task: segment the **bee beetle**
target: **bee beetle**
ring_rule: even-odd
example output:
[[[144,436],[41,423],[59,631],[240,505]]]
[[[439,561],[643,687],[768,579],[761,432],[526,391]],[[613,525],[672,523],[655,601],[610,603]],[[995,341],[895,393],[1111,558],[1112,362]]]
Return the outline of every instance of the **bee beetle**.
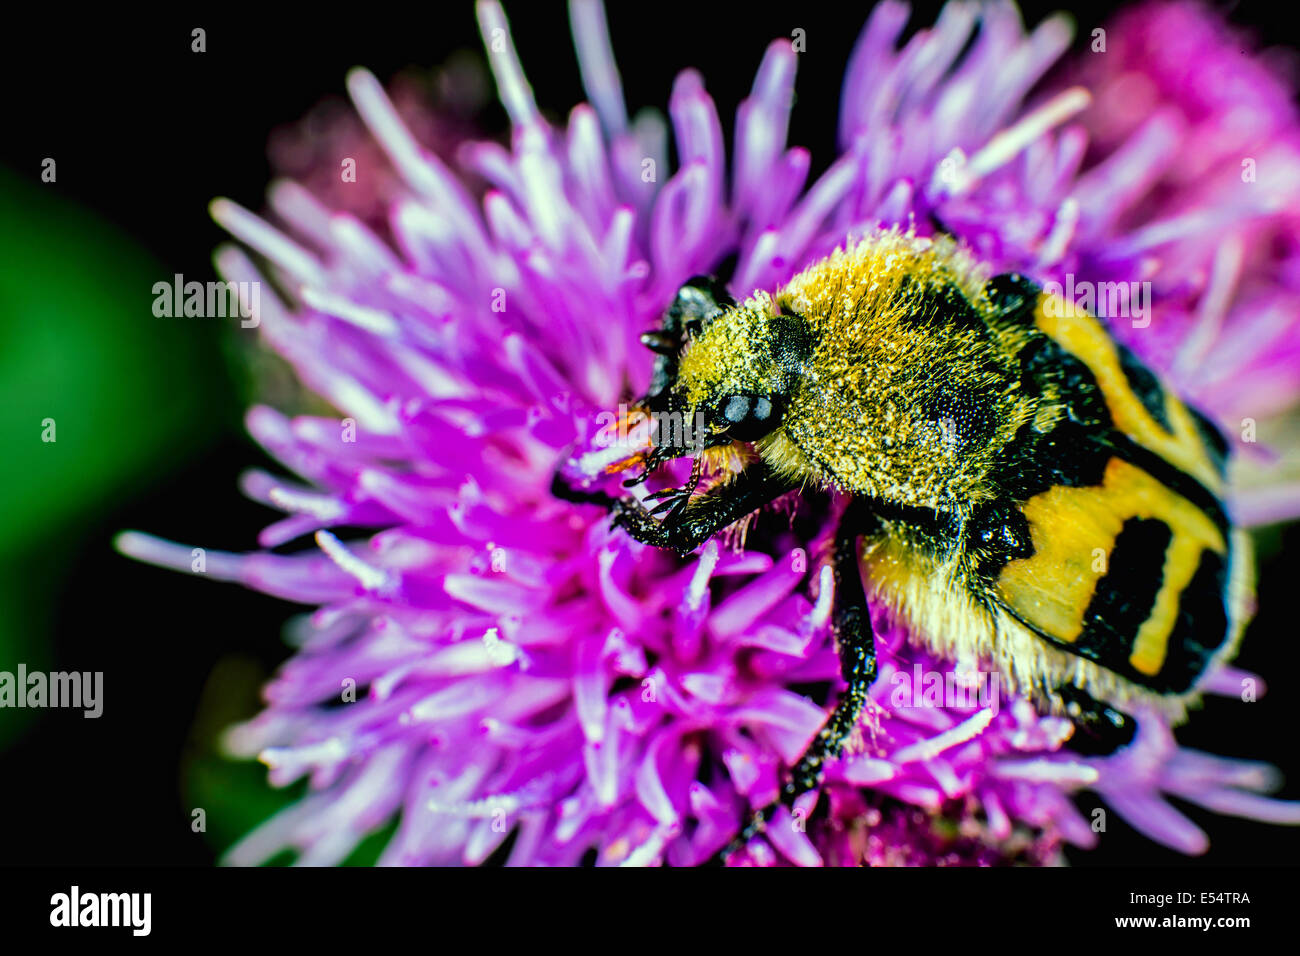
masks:
[[[1074,750],[1105,754],[1131,742],[1136,723],[1124,710],[1149,705],[1179,723],[1197,697],[1197,679],[1234,652],[1250,606],[1253,575],[1248,539],[1231,525],[1222,502],[1227,444],[1211,422],[1178,399],[1092,316],[1015,273],[986,279],[980,265],[950,237],[922,238],[897,229],[874,231],[809,267],[777,291],[735,303],[716,279],[692,279],[678,294],[659,330],[642,338],[659,356],[643,408],[681,413],[707,425],[694,447],[661,443],[645,458],[646,472],[675,457],[697,456],[688,485],[660,493],[658,507],[556,485],[565,497],[603,504],[634,539],[684,553],[785,494],[811,486],[845,494],[830,556],[835,587],[832,620],[846,690],[781,789],[784,805],[819,784],[825,762],[839,756],[857,723],[877,672],[868,601],[884,606],[918,644],[944,659],[992,665],[1008,688],[1075,722]],[[745,467],[697,494],[705,462],[742,448],[751,453]],[[730,851],[761,830],[779,803],[756,812]]]

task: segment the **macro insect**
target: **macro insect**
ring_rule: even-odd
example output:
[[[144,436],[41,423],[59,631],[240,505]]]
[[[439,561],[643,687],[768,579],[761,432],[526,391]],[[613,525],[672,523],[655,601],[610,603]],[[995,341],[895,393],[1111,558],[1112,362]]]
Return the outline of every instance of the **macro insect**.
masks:
[[[926,238],[896,228],[875,231],[805,269],[772,295],[760,292],[737,304],[716,279],[694,278],[681,289],[658,330],[642,338],[659,355],[642,410],[700,416],[706,427],[693,443],[660,443],[640,458],[646,469],[631,486],[671,459],[694,456],[690,481],[641,500],[580,490],[557,478],[556,494],[606,507],[634,539],[683,554],[786,494],[809,488],[828,490],[843,504],[828,558],[833,569],[833,629],[845,687],[833,711],[784,782],[779,802],[756,812],[728,853],[760,831],[777,807],[818,786],[825,763],[841,754],[861,715],[877,670],[868,602],[881,605],[907,626],[912,640],[945,659],[995,666],[1007,688],[1073,720],[1075,751],[1108,753],[1132,741],[1135,705],[1154,707],[1178,723],[1198,696],[1197,681],[1213,664],[1232,656],[1249,611],[1253,573],[1247,538],[1232,526],[1222,502],[1227,445],[1211,421],[1181,401],[1095,318],[1018,274],[987,275],[978,262],[949,236]]]

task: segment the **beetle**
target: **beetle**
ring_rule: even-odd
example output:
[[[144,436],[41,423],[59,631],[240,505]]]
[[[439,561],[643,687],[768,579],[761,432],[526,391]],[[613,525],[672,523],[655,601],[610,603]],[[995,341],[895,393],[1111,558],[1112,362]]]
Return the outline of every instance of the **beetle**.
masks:
[[[634,539],[682,554],[785,495],[812,487],[836,492],[845,502],[832,542],[833,626],[845,689],[832,713],[788,775],[778,803],[757,811],[730,850],[761,830],[777,807],[818,786],[826,762],[840,755],[860,716],[877,671],[869,604],[878,604],[906,625],[913,641],[946,660],[991,663],[1009,689],[1075,721],[1073,750],[1108,753],[1131,742],[1137,724],[1125,710],[1149,705],[1179,723],[1198,698],[1198,679],[1234,654],[1252,602],[1253,568],[1248,538],[1232,524],[1222,502],[1228,446],[1212,422],[1182,401],[1096,318],[1020,274],[987,275],[978,260],[949,236],[921,237],[897,227],[872,231],[810,265],[777,290],[736,302],[717,279],[697,276],[681,288],[658,329],[642,338],[659,355],[642,409],[699,419],[707,426],[694,444],[659,444],[647,455],[637,484],[664,462],[690,454],[696,460],[687,484],[648,496],[658,505],[576,489],[557,479],[556,494],[605,506]],[[736,472],[715,467],[740,449],[748,463]]]

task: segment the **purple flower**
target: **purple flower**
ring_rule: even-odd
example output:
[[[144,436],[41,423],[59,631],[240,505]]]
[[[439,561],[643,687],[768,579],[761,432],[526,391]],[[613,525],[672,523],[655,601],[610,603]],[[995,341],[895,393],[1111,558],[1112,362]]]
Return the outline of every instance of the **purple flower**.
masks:
[[[290,633],[296,652],[266,689],[266,711],[228,734],[230,751],[263,759],[276,786],[307,777],[309,794],[235,845],[227,861],[251,865],[292,847],[306,864],[339,863],[366,834],[399,817],[384,864],[479,863],[513,836],[510,864],[701,864],[733,838],[750,808],[765,805],[828,713],[801,690],[839,677],[829,628],[831,579],[814,558],[834,516],[792,501],[792,520],[765,515],[745,551],[713,539],[687,560],[633,542],[595,509],[556,501],[549,489],[558,464],[597,480],[625,449],[601,449],[598,422],[647,383],[651,356],[639,343],[684,279],[738,255],[732,290],[771,289],[852,235],[879,225],[942,222],[996,270],[1023,269],[1045,281],[1152,281],[1156,300],[1149,330],[1116,330],[1226,423],[1279,411],[1299,390],[1296,218],[1286,212],[1300,176],[1289,93],[1270,71],[1220,41],[1200,8],[1142,8],[1111,28],[1114,51],[1082,67],[1083,86],[1039,84],[1069,45],[1068,23],[1053,17],[1027,35],[1011,5],[953,5],[900,49],[907,7],[887,2],[874,10],[847,69],[837,161],[810,185],[808,152],[785,146],[797,56],[787,40],[772,43],[739,115],[729,164],[720,120],[697,72],[679,74],[667,109],[680,165],[668,176],[668,123],[655,115],[628,122],[601,6],[575,2],[571,20],[588,98],[559,129],[541,118],[498,5],[478,6],[489,61],[513,128],[511,146],[467,142],[458,153],[467,171],[490,184],[480,204],[459,174],[412,138],[374,76],[357,70],[347,80],[355,107],[401,180],[382,229],[330,208],[303,186],[276,184],[269,203],[283,230],[223,199],[212,214],[263,262],[230,245],[217,255],[222,274],[235,282],[272,278],[290,301],[262,295],[261,334],[341,416],[288,418],[265,406],[249,412],[249,432],[302,483],[257,472],[243,490],[287,515],[262,533],[255,554],[207,554],[206,573],[318,608]],[[815,793],[779,816],[746,855],[751,863],[1054,863],[1064,842],[1090,847],[1097,837],[1070,797],[1088,787],[1149,836],[1190,853],[1207,838],[1164,801],[1164,794],[1255,818],[1300,823],[1300,807],[1259,796],[1273,784],[1268,768],[1179,749],[1160,717],[1141,713],[1138,741],[1110,758],[1085,758],[1069,751],[1070,724],[992,686],[954,701],[955,667],[912,648],[903,629],[876,612],[880,673],[853,752],[830,766],[821,794],[830,814],[809,816]],[[1149,106],[1121,128],[1089,102],[1131,77],[1147,82]],[[1140,37],[1164,16],[1196,46],[1195,58],[1146,60]],[[118,547],[141,560],[188,570],[190,548],[127,532]],[[1293,489],[1255,489],[1244,516],[1277,519],[1299,510]],[[1240,153],[1257,148],[1258,183],[1241,181]],[[342,542],[329,527],[374,527],[370,540]],[[1243,675],[1225,668],[1209,689],[1235,694]],[[269,550],[314,533],[317,549],[281,555]],[[1185,167],[1188,144],[1212,143],[1214,152]],[[929,681],[950,689],[929,701]]]

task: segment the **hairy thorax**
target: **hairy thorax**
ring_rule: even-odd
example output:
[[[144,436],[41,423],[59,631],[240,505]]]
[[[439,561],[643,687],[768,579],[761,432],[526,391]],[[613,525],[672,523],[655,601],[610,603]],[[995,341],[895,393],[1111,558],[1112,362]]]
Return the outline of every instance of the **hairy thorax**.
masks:
[[[818,483],[894,502],[945,511],[969,510],[996,493],[991,481],[998,453],[1037,412],[1037,401],[1023,392],[1017,355],[1024,334],[997,326],[995,312],[982,293],[982,278],[970,262],[947,245],[905,235],[887,235],[873,245],[870,256],[835,254],[819,267],[801,274],[776,296],[781,311],[804,317],[815,343],[782,428],[762,446],[764,458],[784,472],[802,473]]]

